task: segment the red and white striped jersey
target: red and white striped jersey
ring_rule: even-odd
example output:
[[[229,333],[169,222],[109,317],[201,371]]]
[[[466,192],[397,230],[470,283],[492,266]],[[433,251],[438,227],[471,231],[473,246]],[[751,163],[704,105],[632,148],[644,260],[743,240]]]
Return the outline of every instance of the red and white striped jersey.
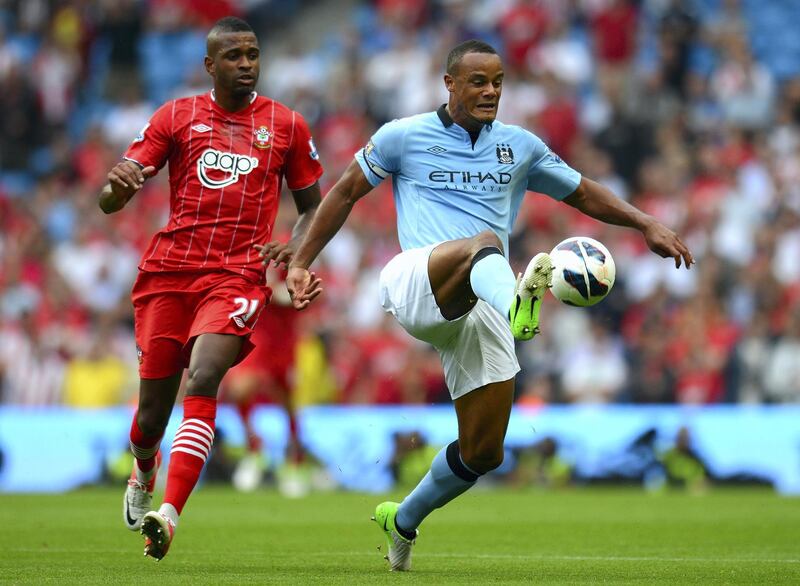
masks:
[[[248,107],[236,113],[227,112],[214,101],[213,91],[206,94],[173,100],[161,106],[129,147],[124,157],[145,167],[151,165],[159,169],[169,162],[170,212],[168,224],[154,236],[142,257],[139,269],[148,272],[226,269],[258,279],[262,278],[263,272],[257,252],[251,245],[270,241],[278,206],[282,179],[286,178],[290,190],[304,189],[314,184],[323,173],[308,126],[302,116],[276,101],[254,94]]]
[[[0,384],[0,402],[15,405],[25,405],[34,406],[63,404],[63,388],[65,380],[66,361],[55,348],[44,341],[35,342],[24,332],[14,327],[5,327],[0,330],[0,370],[4,371]],[[47,341],[47,335],[42,334],[41,339]]]

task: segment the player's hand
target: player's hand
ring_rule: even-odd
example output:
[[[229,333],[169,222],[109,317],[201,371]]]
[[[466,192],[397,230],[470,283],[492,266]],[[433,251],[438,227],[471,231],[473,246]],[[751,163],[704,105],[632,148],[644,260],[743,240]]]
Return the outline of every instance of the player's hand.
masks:
[[[271,262],[275,267],[287,267],[292,258],[294,252],[288,243],[284,243],[277,241],[272,241],[263,245],[258,244],[252,245],[258,252],[264,266],[269,266]]]
[[[682,262],[688,270],[695,261],[693,256],[687,247],[676,233],[657,221],[653,221],[642,231],[650,250],[664,258],[670,257],[674,259],[676,268],[680,268]]]
[[[151,166],[140,168],[135,162],[124,160],[115,165],[108,174],[108,179],[112,192],[117,196],[122,198],[127,202],[134,194],[140,190],[146,180],[154,175],[156,171],[155,167]]]
[[[321,286],[321,280],[314,273],[299,267],[290,267],[288,273],[286,280],[287,288],[291,297],[293,306],[297,310],[301,310],[308,306],[323,290]]]

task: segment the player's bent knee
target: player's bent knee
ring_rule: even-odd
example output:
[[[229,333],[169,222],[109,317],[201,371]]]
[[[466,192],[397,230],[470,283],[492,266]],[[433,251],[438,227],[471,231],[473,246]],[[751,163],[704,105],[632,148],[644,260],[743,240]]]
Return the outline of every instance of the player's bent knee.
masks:
[[[169,420],[171,409],[163,413],[159,410],[153,409],[144,409],[140,408],[137,413],[137,424],[142,433],[146,437],[154,437],[163,435]]]
[[[225,371],[212,366],[200,366],[198,367],[189,369],[186,387],[187,395],[216,396],[218,388],[225,373]]]
[[[478,252],[478,251],[488,247],[495,247],[503,251],[503,245],[500,239],[496,233],[490,230],[485,230],[477,234],[473,239],[473,246],[474,252]]]

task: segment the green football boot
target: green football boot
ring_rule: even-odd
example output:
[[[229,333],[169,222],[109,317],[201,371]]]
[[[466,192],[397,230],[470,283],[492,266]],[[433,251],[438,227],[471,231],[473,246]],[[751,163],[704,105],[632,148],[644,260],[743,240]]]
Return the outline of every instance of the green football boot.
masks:
[[[522,341],[532,339],[539,331],[539,314],[545,291],[552,286],[552,278],[554,266],[550,255],[546,253],[539,253],[532,258],[525,271],[518,276],[515,293],[515,299],[509,311],[509,320],[512,333],[515,339]]]
[[[409,571],[411,568],[411,559],[412,547],[415,543],[415,540],[409,540],[399,534],[396,528],[395,520],[399,504],[395,502],[383,502],[376,507],[375,514],[372,518],[377,524],[386,537],[388,549],[384,559],[388,560],[390,567],[390,571]],[[415,537],[419,532],[415,530]]]

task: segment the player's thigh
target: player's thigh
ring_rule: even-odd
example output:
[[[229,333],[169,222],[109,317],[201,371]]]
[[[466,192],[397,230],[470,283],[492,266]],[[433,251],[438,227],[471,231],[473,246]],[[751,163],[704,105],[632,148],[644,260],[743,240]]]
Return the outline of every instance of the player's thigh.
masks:
[[[467,465],[479,472],[485,472],[497,466],[502,460],[503,444],[508,425],[514,397],[514,379],[494,382],[472,391],[456,399],[454,403],[459,425],[459,446],[462,457]]]
[[[142,379],[155,380],[166,379],[180,373],[186,365],[183,348],[187,340],[194,317],[194,309],[196,294],[188,291],[180,276],[156,273],[140,272],[132,291],[135,336],[139,365],[139,374]]]
[[[435,247],[428,258],[428,275],[434,296],[443,316],[448,319],[455,319],[467,313],[475,304],[477,300],[470,284],[470,273],[472,260],[480,249],[492,246],[500,248],[501,244],[499,238],[493,233],[489,231],[484,231],[473,237],[444,242]]]
[[[261,311],[269,299],[269,288],[234,275],[221,273],[208,276],[206,291],[197,306],[185,351],[190,355],[189,367],[191,375],[199,367],[225,365],[225,370],[243,360],[253,348],[250,338]],[[200,338],[207,335],[215,336],[207,340],[198,348]],[[228,355],[232,352],[236,354],[232,358]]]
[[[483,300],[479,300],[473,310],[462,319],[449,323],[448,338],[441,343],[433,343],[440,356],[447,386],[451,396],[454,401],[487,385],[513,379],[520,369],[515,350],[514,340],[507,323],[504,318]]]
[[[200,334],[192,347],[192,353],[189,359],[189,373],[190,379],[196,371],[207,370],[220,377],[216,385],[217,387],[222,378],[242,351],[243,337],[230,334]]]

